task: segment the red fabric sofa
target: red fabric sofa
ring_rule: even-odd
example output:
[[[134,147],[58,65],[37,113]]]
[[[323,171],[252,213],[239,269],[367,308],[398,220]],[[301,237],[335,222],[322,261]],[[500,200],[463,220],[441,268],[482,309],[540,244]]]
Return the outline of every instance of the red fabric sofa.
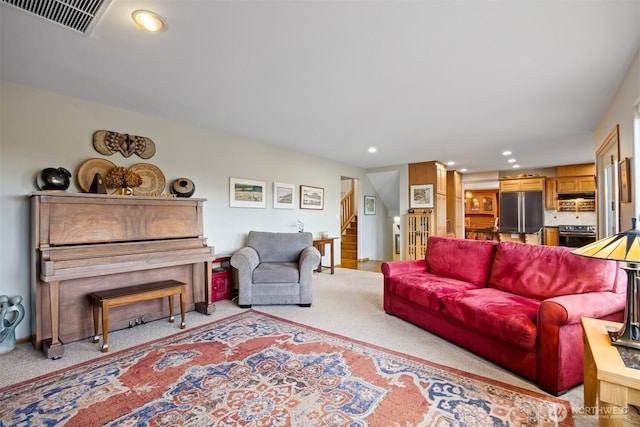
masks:
[[[382,266],[384,278],[384,310],[462,346],[512,371],[537,383],[540,388],[557,396],[583,382],[583,350],[581,317],[600,318],[622,322],[624,314],[626,294],[626,275],[617,262],[583,257],[571,254],[569,248],[508,242],[478,241],[433,236],[427,241],[426,260],[384,262]]]

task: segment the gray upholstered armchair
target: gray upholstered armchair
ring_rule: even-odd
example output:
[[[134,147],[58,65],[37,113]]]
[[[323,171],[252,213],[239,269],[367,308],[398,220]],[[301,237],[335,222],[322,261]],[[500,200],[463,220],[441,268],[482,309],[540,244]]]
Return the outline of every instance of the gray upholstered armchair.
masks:
[[[304,307],[312,306],[312,286],[313,272],[318,266],[320,262],[320,253],[312,244],[313,238],[311,233],[281,233],[250,231],[245,246],[233,254],[230,260],[231,265],[237,270],[239,293],[239,307],[248,308],[253,304],[298,304]]]

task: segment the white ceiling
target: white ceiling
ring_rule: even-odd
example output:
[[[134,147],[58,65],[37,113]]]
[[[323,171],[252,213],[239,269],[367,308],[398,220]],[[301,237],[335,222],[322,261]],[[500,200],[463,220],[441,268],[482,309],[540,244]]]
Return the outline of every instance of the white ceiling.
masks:
[[[640,45],[640,0],[570,1],[368,1],[278,1],[114,0],[88,37],[4,5],[0,6],[0,75],[3,79],[245,137],[366,168],[435,160],[456,161],[456,167],[473,172],[510,169],[500,152],[509,148],[523,169],[594,161],[593,133]],[[129,18],[134,9],[152,9],[167,19],[169,30],[159,34],[142,33]],[[372,145],[379,149],[373,156],[365,151]]]

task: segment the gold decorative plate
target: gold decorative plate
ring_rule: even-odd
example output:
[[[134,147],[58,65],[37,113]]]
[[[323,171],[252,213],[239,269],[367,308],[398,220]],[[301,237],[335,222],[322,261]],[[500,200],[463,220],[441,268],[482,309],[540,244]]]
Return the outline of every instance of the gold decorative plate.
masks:
[[[133,189],[135,195],[159,195],[164,192],[166,183],[165,177],[161,170],[153,164],[147,163],[138,163],[130,167],[129,170],[134,171],[139,174],[142,180],[142,184]]]
[[[87,160],[80,165],[76,173],[77,182],[82,191],[87,192],[90,190],[95,174],[99,172],[103,179],[104,179],[110,170],[116,166],[115,164],[105,159],[97,158],[93,158]]]

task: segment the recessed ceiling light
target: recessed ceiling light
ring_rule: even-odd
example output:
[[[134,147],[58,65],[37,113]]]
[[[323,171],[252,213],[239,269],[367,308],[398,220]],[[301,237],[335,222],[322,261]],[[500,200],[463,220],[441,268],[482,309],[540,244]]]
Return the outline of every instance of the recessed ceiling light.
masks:
[[[515,169],[516,168],[520,168],[520,165],[516,164],[511,167]]]
[[[451,166],[455,165],[455,162],[454,161],[450,161],[446,164],[449,166]]]
[[[460,172],[465,172],[468,170],[466,168],[462,168],[461,170],[460,168]]]
[[[504,151],[502,154],[502,155],[507,156],[511,155],[512,153],[513,152],[506,150],[508,151]]]
[[[515,163],[516,161],[516,159],[512,158],[508,160],[508,163]]]
[[[153,12],[146,10],[137,10],[132,13],[132,18],[135,23],[141,28],[147,31],[154,32],[160,32],[165,31],[167,26],[165,21],[157,14]]]
[[[369,153],[374,153],[378,150],[374,147],[370,147],[368,150]]]

